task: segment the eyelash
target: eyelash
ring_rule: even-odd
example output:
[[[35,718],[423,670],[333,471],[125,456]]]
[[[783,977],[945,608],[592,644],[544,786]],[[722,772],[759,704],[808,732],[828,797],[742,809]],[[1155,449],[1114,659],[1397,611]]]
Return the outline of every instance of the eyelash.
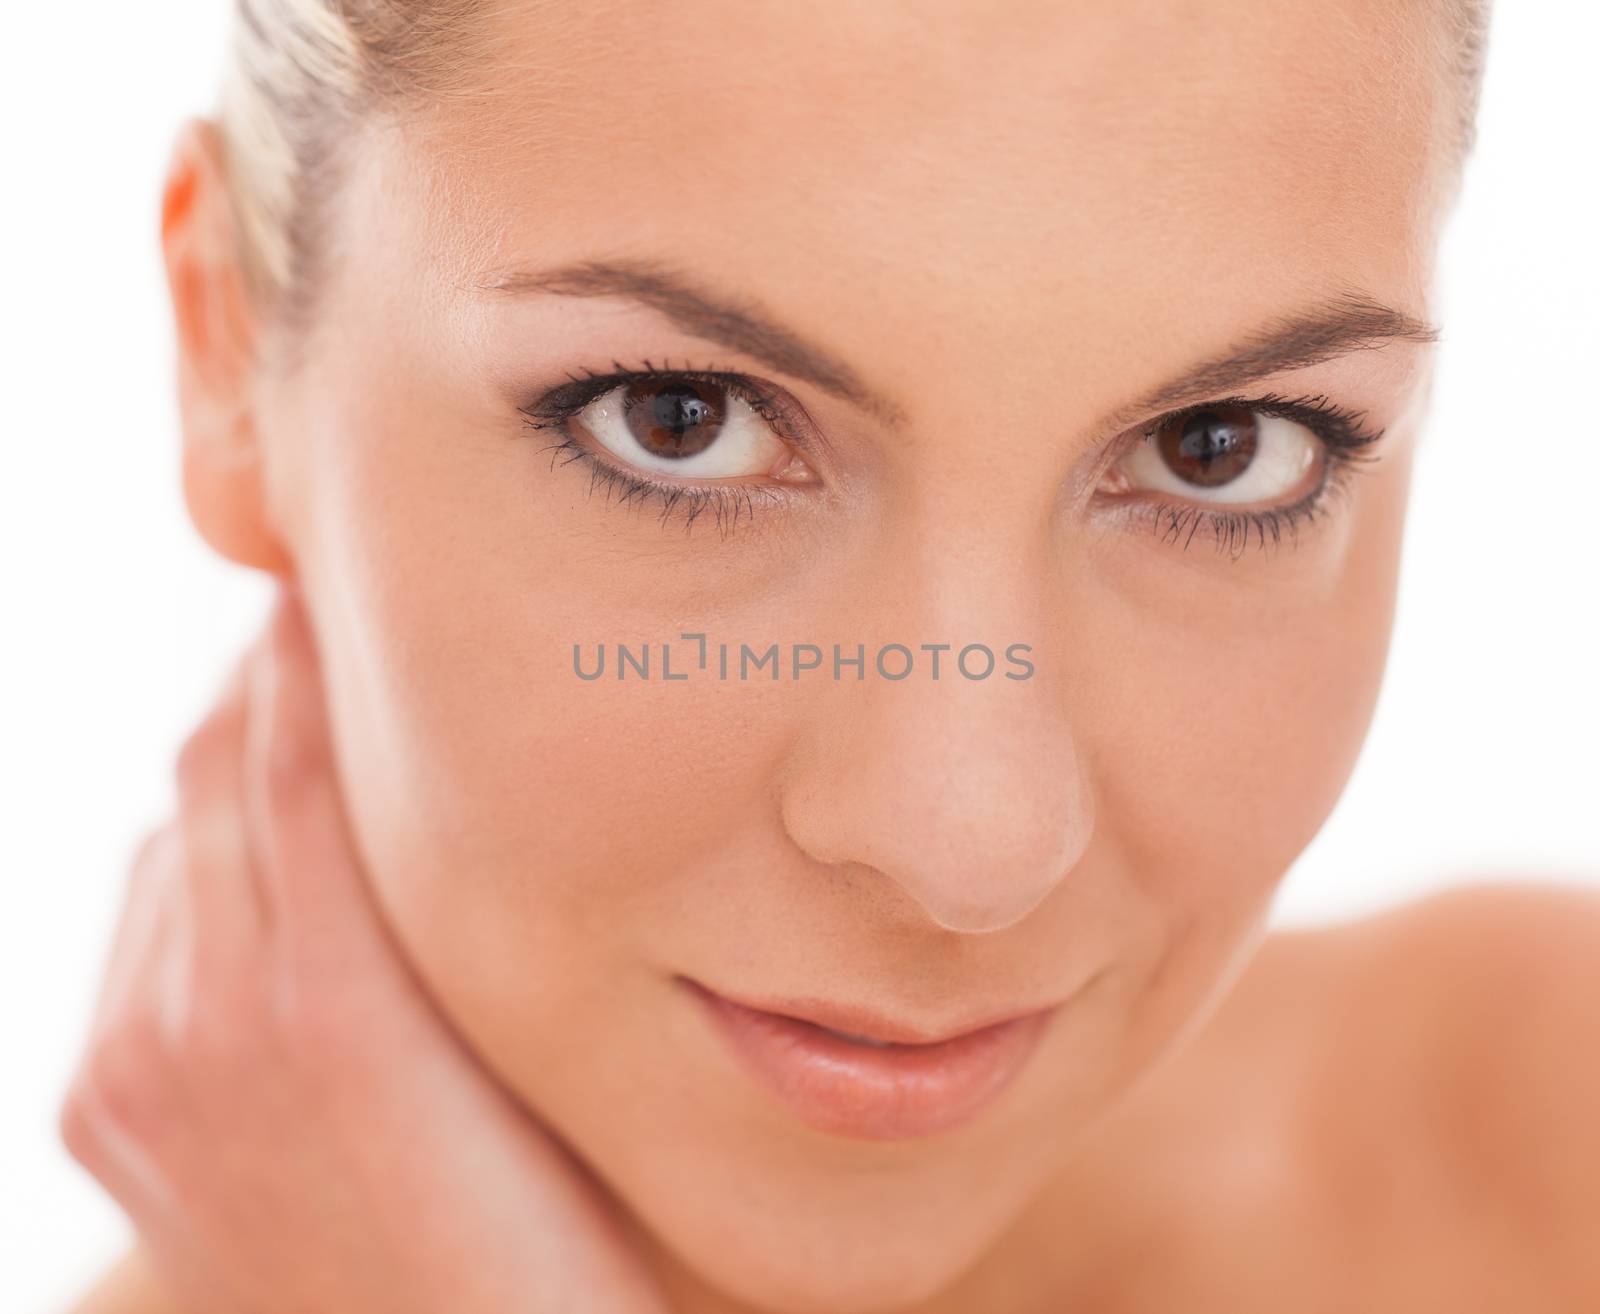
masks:
[[[800,446],[791,414],[779,397],[760,388],[746,376],[720,370],[654,368],[647,359],[642,370],[629,370],[614,360],[615,371],[601,375],[589,370],[544,394],[538,401],[520,409],[530,430],[555,430],[560,440],[551,446],[552,467],[561,452],[570,453],[562,465],[576,461],[590,466],[592,495],[597,485],[606,488],[608,499],[613,489],[621,489],[620,503],[654,498],[662,504],[662,524],[677,510],[684,510],[686,534],[701,514],[710,508],[724,537],[735,527],[742,511],[754,519],[757,502],[785,502],[793,495],[774,486],[746,484],[706,485],[660,481],[625,470],[574,440],[564,427],[592,401],[615,388],[643,378],[691,380],[716,384],[738,397],[788,441]]]
[[[1379,454],[1362,450],[1382,440],[1386,430],[1365,428],[1365,413],[1337,405],[1322,393],[1291,398],[1272,393],[1256,397],[1229,397],[1184,407],[1161,416],[1141,430],[1140,439],[1150,439],[1162,426],[1214,408],[1233,406],[1292,420],[1308,428],[1322,442],[1326,455],[1318,484],[1294,504],[1255,511],[1157,502],[1151,529],[1165,542],[1176,542],[1181,537],[1186,551],[1200,525],[1205,525],[1219,553],[1236,560],[1247,546],[1254,529],[1259,549],[1277,548],[1287,527],[1292,543],[1297,543],[1300,524],[1330,513],[1334,498],[1349,492],[1351,477],[1379,458]]]
[[[643,369],[630,370],[613,360],[614,371],[602,374],[587,370],[519,409],[529,430],[555,430],[560,440],[550,446],[553,467],[560,453],[591,467],[591,496],[596,486],[620,491],[620,503],[653,499],[660,503],[662,524],[676,511],[683,512],[686,533],[703,512],[711,509],[725,537],[745,511],[754,519],[757,503],[786,502],[795,494],[772,486],[745,483],[709,486],[661,481],[625,470],[575,440],[565,427],[592,401],[615,388],[643,378],[691,380],[716,384],[738,397],[788,441],[802,447],[787,403],[742,374],[708,369],[655,367],[646,359]],[[1157,501],[1151,529],[1166,543],[1180,541],[1185,551],[1203,525],[1219,551],[1237,560],[1254,532],[1259,549],[1280,546],[1285,528],[1296,542],[1300,525],[1328,512],[1335,497],[1349,490],[1349,478],[1378,455],[1361,450],[1380,441],[1385,431],[1364,428],[1364,414],[1338,405],[1322,394],[1287,398],[1271,392],[1263,396],[1214,399],[1163,414],[1142,429],[1139,438],[1145,441],[1164,425],[1219,406],[1236,406],[1293,420],[1314,433],[1326,449],[1322,477],[1310,492],[1291,505],[1250,511]]]

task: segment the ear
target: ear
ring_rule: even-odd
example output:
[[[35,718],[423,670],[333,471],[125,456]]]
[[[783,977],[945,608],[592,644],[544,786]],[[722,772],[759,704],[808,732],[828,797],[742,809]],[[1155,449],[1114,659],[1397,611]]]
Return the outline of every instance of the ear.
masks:
[[[173,146],[161,203],[161,240],[176,331],[179,399],[183,438],[183,490],[190,518],[206,543],[228,560],[285,577],[294,573],[293,562],[268,516],[256,397],[259,384],[258,324],[241,261],[236,222],[226,180],[221,139],[214,122],[193,118],[184,124]]]

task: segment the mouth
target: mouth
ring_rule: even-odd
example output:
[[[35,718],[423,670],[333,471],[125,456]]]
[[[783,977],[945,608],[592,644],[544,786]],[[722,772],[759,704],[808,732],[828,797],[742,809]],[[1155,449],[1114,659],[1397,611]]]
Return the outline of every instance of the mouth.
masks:
[[[898,1042],[875,1039],[867,1036],[855,1035],[829,1028],[823,1027],[822,1030],[829,1035],[858,1044],[881,1048],[890,1047]]]
[[[687,977],[677,977],[740,1066],[788,1112],[812,1128],[854,1138],[880,1140],[928,1136],[966,1123],[995,1101],[1026,1064],[1059,1004],[938,1031],[854,1009],[808,1000],[762,1006],[730,999]]]

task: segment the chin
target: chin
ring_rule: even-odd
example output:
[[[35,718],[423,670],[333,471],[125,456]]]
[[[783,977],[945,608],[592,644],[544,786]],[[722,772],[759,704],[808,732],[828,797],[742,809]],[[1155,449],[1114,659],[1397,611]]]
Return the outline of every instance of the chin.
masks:
[[[719,1119],[709,1126],[683,1110],[661,1110],[668,1123],[683,1117],[677,1136],[650,1135],[646,1128],[613,1126],[609,1144],[591,1150],[580,1136],[579,1152],[597,1166],[663,1281],[672,1307],[718,1309],[717,1296],[741,1314],[905,1314],[957,1286],[1007,1236],[1046,1186],[1062,1148],[1053,1137],[1017,1126],[982,1129],[972,1140],[870,1145],[801,1133],[754,1142]]]
[[[714,1292],[741,1310],[773,1314],[902,1314],[950,1290],[994,1238],[970,1234],[966,1221],[950,1220],[963,1231],[960,1236],[919,1233],[914,1226],[891,1227],[886,1220],[875,1232],[841,1226],[837,1220],[821,1220],[813,1230],[798,1213],[783,1221],[782,1229],[764,1238],[736,1225],[738,1244],[716,1244],[713,1239],[680,1238],[670,1264],[669,1299],[693,1292],[701,1302]]]

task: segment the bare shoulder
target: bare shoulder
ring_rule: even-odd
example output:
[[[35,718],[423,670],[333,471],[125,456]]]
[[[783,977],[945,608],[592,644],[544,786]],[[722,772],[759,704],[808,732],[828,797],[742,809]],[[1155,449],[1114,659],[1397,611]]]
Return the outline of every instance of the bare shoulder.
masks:
[[[1316,931],[1341,965],[1330,1011],[1328,1089],[1368,1113],[1366,1142],[1404,1146],[1405,1171],[1423,1193],[1431,1192],[1453,1235],[1479,1237],[1509,1264],[1518,1255],[1536,1256],[1552,1293],[1600,1302],[1600,1264],[1592,1240],[1600,1231],[1600,940],[1600,888],[1570,883],[1478,883],[1433,894],[1375,917]]]
[[[1475,883],[1448,889],[1365,920],[1328,928],[1323,934],[1345,942],[1340,951],[1351,965],[1341,996],[1357,1029],[1372,1016],[1368,1009],[1381,1003],[1424,1058],[1445,1065],[1438,1074],[1447,1080],[1471,1074],[1485,1113],[1504,1100],[1509,1111],[1537,1108],[1545,1117],[1559,1112],[1565,1100],[1588,1113],[1600,1092],[1600,1055],[1593,1042],[1600,1037],[1600,885],[1541,883]],[[1563,1130],[1574,1136],[1592,1135],[1590,1116]]]
[[[1600,881],[1593,886],[1546,881],[1535,883],[1478,883],[1450,888],[1367,918],[1313,931],[1350,968],[1344,983],[1353,1004],[1383,996],[1405,1018],[1421,1013],[1434,1023],[1452,1023],[1448,1040],[1490,1044],[1495,1053],[1505,1053],[1503,1046],[1571,1039],[1564,1026],[1600,1017]]]

